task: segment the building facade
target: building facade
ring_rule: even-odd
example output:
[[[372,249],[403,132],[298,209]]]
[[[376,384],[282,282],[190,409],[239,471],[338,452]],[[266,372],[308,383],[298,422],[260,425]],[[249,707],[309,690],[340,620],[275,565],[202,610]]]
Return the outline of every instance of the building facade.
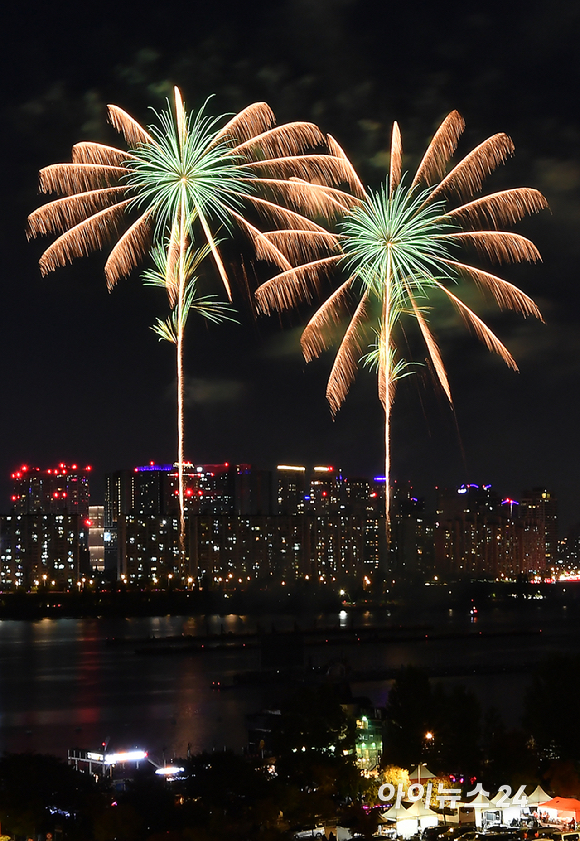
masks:
[[[435,571],[438,575],[457,577],[483,577],[492,579],[513,578],[523,574],[543,574],[547,567],[547,558],[544,527],[541,519],[530,506],[522,504],[511,498],[501,498],[490,485],[467,484],[455,489],[446,489],[439,491],[434,535],[435,539]]]
[[[74,586],[91,572],[88,544],[90,488],[89,483],[91,467],[81,468],[76,464],[68,465],[62,462],[57,467],[45,469],[23,465],[12,474],[11,513],[0,518],[0,587],[5,588],[51,586],[62,589]]]
[[[557,502],[548,489],[534,488],[519,501],[500,497],[491,486],[471,484],[439,492],[435,517],[426,515],[424,500],[415,496],[410,483],[395,483],[391,494],[390,544],[386,552],[384,478],[350,478],[330,465],[279,465],[274,472],[259,470],[248,464],[185,464],[186,553],[179,548],[178,475],[174,465],[150,464],[106,475],[104,506],[90,505],[89,469],[63,463],[46,470],[24,465],[12,475],[12,511],[0,520],[0,587],[33,587],[49,581],[60,587],[70,587],[92,572],[136,584],[169,585],[245,586],[252,582],[290,584],[300,579],[368,590],[374,582],[461,577],[512,578],[525,573],[544,574],[555,562],[557,550]]]
[[[376,568],[378,493],[371,482],[357,479],[352,483],[331,467],[315,467],[311,472],[300,466],[279,465],[275,475],[247,464],[223,464],[188,465],[186,476],[187,545],[185,564],[178,550],[178,521],[176,472],[173,466],[152,464],[129,471],[119,471],[107,477],[104,532],[106,567],[128,581],[163,581],[172,578],[211,585],[239,585],[254,581],[292,582],[300,578],[332,582],[361,578]]]

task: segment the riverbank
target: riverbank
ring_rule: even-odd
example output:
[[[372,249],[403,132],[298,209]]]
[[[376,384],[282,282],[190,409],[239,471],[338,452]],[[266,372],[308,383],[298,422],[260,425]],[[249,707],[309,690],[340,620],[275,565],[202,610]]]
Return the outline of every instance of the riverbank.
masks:
[[[79,592],[59,592],[48,589],[28,593],[19,591],[0,593],[0,619],[14,619],[122,617],[189,616],[213,614],[276,614],[331,613],[343,610],[348,612],[381,609],[388,609],[395,615],[415,614],[419,611],[467,611],[474,615],[500,605],[509,609],[526,601],[538,606],[543,603],[563,606],[580,616],[580,581],[534,584],[523,580],[518,582],[462,581],[448,583],[403,582],[394,587],[382,598],[367,594],[354,599],[343,589],[339,590],[309,582],[303,582],[290,586],[257,584],[244,590],[217,590],[205,589],[177,590],[132,589],[117,585],[96,589],[85,588]]]

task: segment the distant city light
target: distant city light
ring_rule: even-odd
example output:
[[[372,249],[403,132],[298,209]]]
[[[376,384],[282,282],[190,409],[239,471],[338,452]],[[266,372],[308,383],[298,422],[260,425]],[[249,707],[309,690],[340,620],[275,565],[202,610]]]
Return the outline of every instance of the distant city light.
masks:
[[[123,753],[106,754],[104,760],[105,764],[109,765],[113,765],[120,762],[136,762],[147,758],[147,752],[140,750],[132,750],[134,751],[121,752]]]
[[[149,465],[143,466],[138,466],[134,468],[134,472],[141,472],[154,471],[169,472],[173,469],[173,465],[157,465],[154,463],[150,463]]]

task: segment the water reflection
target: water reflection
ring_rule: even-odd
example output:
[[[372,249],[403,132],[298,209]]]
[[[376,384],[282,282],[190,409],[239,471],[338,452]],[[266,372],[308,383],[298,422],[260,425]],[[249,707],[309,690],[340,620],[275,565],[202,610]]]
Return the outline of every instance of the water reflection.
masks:
[[[235,673],[259,669],[259,649],[255,647],[161,655],[135,654],[135,647],[148,638],[222,634],[261,629],[291,630],[296,626],[319,629],[393,627],[402,621],[386,612],[370,610],[359,612],[343,610],[335,614],[243,616],[237,614],[190,617],[164,617],[121,619],[47,619],[36,622],[0,621],[0,750],[52,752],[63,757],[69,747],[97,748],[107,739],[114,750],[142,746],[155,755],[185,755],[189,745],[192,752],[230,747],[241,751],[246,739],[245,714],[275,702],[285,690],[281,686],[244,685],[218,692],[211,689],[214,680],[231,687]],[[475,629],[469,611],[408,619],[415,631],[389,642],[308,645],[307,660],[315,667],[336,659],[359,671],[394,668],[407,663],[428,667],[444,665],[450,676],[441,678],[446,683],[459,681],[475,691],[484,707],[492,704],[504,710],[509,724],[517,724],[518,702],[528,678],[525,673],[510,673],[511,665],[532,662],[552,651],[575,651],[580,641],[579,623],[570,611],[541,609],[531,602],[525,614],[498,608],[478,615]],[[356,695],[368,695],[377,704],[385,704],[390,682],[359,682],[352,686]],[[498,632],[515,630],[520,632],[498,636]]]

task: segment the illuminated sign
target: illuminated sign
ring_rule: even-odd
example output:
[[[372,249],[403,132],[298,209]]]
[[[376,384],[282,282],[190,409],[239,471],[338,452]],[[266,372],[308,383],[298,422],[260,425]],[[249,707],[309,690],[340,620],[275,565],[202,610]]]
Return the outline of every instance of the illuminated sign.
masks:
[[[156,769],[155,774],[160,775],[167,776],[165,777],[173,776],[179,773],[183,773],[185,769],[183,767],[173,766],[167,766],[160,768]]]
[[[104,764],[113,765],[119,762],[136,762],[147,758],[147,752],[140,750],[134,750],[125,752],[105,755]]]

